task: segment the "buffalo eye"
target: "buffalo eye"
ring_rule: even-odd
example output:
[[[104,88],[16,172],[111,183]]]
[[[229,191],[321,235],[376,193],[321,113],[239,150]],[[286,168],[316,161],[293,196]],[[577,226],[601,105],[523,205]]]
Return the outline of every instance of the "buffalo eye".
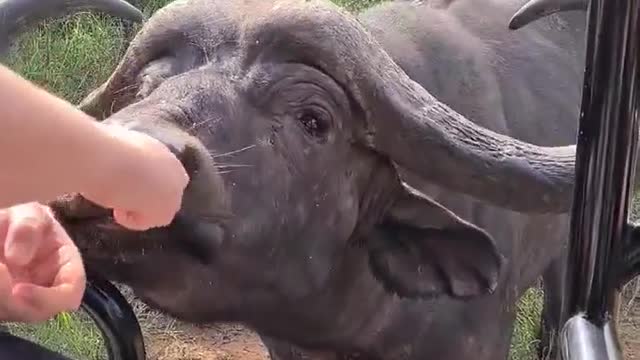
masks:
[[[319,110],[311,109],[304,109],[298,113],[296,117],[298,122],[302,125],[305,131],[310,135],[316,137],[322,137],[326,134],[329,129],[329,123],[328,116]]]

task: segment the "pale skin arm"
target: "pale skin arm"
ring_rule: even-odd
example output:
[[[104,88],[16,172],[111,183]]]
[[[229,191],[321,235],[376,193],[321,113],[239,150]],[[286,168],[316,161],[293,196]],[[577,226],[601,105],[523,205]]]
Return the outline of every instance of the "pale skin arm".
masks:
[[[146,135],[114,126],[103,125],[65,101],[50,94],[0,64],[0,208],[27,202],[47,202],[62,194],[79,193],[106,208],[114,209],[114,217],[120,224],[135,230],[141,230],[169,224],[181,205],[182,194],[189,179],[181,163],[164,145]]]
[[[104,207],[113,209],[114,220],[136,231],[169,224],[181,206],[182,195],[189,179],[178,159],[162,144],[149,136],[121,128],[101,124],[61,99],[57,98],[20,77],[0,64],[0,320],[27,321],[42,321],[61,311],[78,309],[85,287],[85,274],[80,253],[60,224],[56,221],[50,209],[40,204],[66,193],[78,193]]]
[[[51,95],[15,74],[0,64],[0,190],[0,208],[31,201],[46,202],[63,193],[90,191],[91,184],[96,182],[95,176],[104,176],[108,169],[116,169],[115,161],[126,161],[135,157],[126,153],[133,150],[128,146],[102,129],[100,124],[70,104]],[[119,168],[126,168],[126,165],[119,164]]]

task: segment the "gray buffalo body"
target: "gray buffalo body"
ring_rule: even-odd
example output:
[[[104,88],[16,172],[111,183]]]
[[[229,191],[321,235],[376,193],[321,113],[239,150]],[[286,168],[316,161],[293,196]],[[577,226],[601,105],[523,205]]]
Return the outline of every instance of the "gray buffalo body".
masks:
[[[360,18],[399,65],[433,95],[473,121],[489,129],[532,143],[545,146],[574,144],[576,139],[584,65],[586,16],[584,11],[573,11],[556,14],[528,24],[521,29],[510,31],[505,29],[511,17],[525,2],[515,0],[489,0],[485,1],[458,0],[439,12],[414,2],[396,2],[379,6],[362,14]],[[466,195],[452,192],[435,185],[422,182],[410,174],[406,174],[418,188],[464,218],[486,230],[495,238],[501,251],[507,253],[511,264],[505,292],[497,303],[503,306],[502,321],[494,333],[486,336],[486,346],[505,346],[514,314],[513,301],[542,274],[545,288],[541,352],[549,355],[559,327],[563,285],[564,253],[569,235],[569,214],[530,215],[496,207]]]
[[[315,1],[194,0],[174,2],[153,16],[132,43],[112,77],[80,104],[88,114],[150,134],[170,146],[192,176],[180,213],[169,227],[134,233],[114,224],[109,212],[71,194],[51,204],[80,249],[88,267],[111,280],[127,283],[148,303],[176,317],[195,322],[238,321],[260,333],[274,359],[506,359],[518,298],[561,255],[567,236],[567,212],[571,203],[575,148],[574,143],[582,65],[581,35],[556,16],[509,33],[507,23],[522,3],[453,1],[446,10],[410,2],[387,3],[361,14],[358,21],[329,4]]]

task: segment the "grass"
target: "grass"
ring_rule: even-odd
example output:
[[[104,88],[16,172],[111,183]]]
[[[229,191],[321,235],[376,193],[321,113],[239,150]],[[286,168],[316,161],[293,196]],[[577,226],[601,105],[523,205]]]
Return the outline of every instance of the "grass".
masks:
[[[530,288],[523,296],[520,300],[517,306],[518,310],[511,346],[511,353],[510,358],[514,360],[535,360],[537,355],[537,349],[538,341],[537,337],[540,327],[540,319],[543,302],[543,291],[539,288]]]
[[[13,334],[38,343],[46,347],[73,359],[100,360],[107,360],[107,354],[104,342],[99,330],[93,323],[89,315],[82,311],[79,311],[72,314],[68,313],[63,313],[50,320],[43,324],[36,325],[11,323],[7,324],[10,330]]]
[[[125,48],[126,42],[123,30],[117,23],[106,17],[90,14],[81,14],[65,19],[51,22],[28,33],[22,37],[8,62],[9,66],[27,78],[74,103],[78,102],[91,90],[107,79]],[[99,332],[84,312],[69,314],[63,314],[41,325],[10,324],[11,331],[19,335],[37,342],[71,357],[93,360],[105,358],[104,346]],[[511,360],[526,360],[535,359],[535,349],[542,305],[542,290],[532,287],[523,297],[518,305],[518,312],[511,350]],[[333,0],[338,4],[352,11],[359,11],[383,0]],[[168,2],[168,0],[145,0],[143,10],[148,16]],[[143,329],[149,319],[141,318]]]
[[[127,41],[122,24],[102,15],[89,13],[83,13],[72,17],[52,21],[25,34],[21,38],[7,62],[10,67],[21,74],[26,78],[39,84],[48,90],[74,103],[78,102],[92,90],[106,80],[116,66],[120,56],[126,48]],[[142,9],[146,15],[150,15],[170,1],[166,0],[146,0]]]
[[[349,10],[350,11],[357,12],[384,1],[385,0],[333,0],[333,2]]]
[[[18,49],[11,54],[20,54],[10,57],[9,62],[12,67],[27,78],[41,85],[60,96],[74,103],[80,101],[87,91],[106,79],[116,64],[116,59],[112,54],[120,54],[125,46],[122,37],[122,30],[116,25],[96,15],[91,14],[74,17],[66,21],[57,21],[34,31],[23,37]]]

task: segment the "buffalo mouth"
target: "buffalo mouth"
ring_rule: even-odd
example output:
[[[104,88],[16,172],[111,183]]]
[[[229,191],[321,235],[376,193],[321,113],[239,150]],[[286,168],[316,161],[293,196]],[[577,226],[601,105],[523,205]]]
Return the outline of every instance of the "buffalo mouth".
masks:
[[[154,228],[143,231],[134,231],[118,224],[113,217],[111,210],[102,207],[84,198],[77,193],[60,197],[49,204],[56,218],[67,232],[80,251],[87,267],[101,267],[109,265],[134,264],[159,254],[187,257],[203,265],[212,265],[226,232],[226,220],[230,219],[223,215],[205,218],[187,215],[180,211],[169,226]]]
[[[79,194],[65,194],[50,202],[49,205],[57,218],[65,223],[74,223],[93,220],[94,219],[102,219],[111,217],[111,212],[107,209],[100,206],[86,199]]]
[[[114,220],[111,210],[102,207],[86,199],[78,194],[68,194],[59,197],[48,204],[56,218],[81,252],[83,259],[89,263],[106,260],[117,262],[125,258],[126,254],[132,254],[133,247],[126,246],[125,240],[143,250],[150,242],[142,239],[149,236],[143,232],[134,232],[120,225]],[[139,238],[137,242],[133,239],[127,238]]]

